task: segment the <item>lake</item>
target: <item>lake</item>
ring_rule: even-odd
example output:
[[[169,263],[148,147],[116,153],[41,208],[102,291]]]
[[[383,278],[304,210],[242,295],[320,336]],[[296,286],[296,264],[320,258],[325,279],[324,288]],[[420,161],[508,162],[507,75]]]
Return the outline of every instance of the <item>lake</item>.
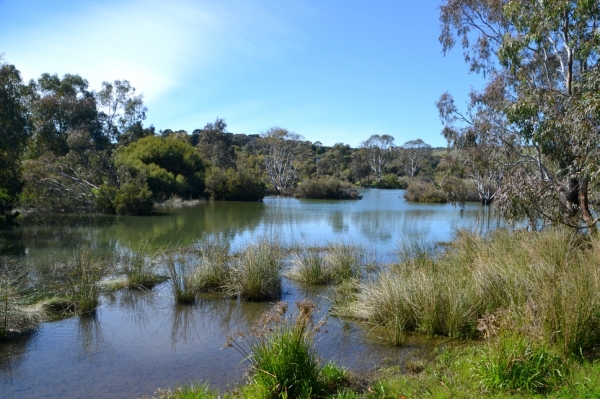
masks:
[[[248,330],[261,314],[273,305],[268,303],[250,303],[223,298],[217,295],[203,295],[195,305],[175,306],[168,284],[163,284],[148,292],[124,290],[102,295],[101,304],[95,316],[79,317],[44,323],[32,335],[0,344],[0,396],[7,398],[132,398],[152,394],[158,388],[172,387],[179,383],[208,382],[215,388],[226,389],[241,381],[246,367],[240,354],[231,348],[221,349],[229,333]],[[118,253],[143,247],[149,254],[170,246],[188,246],[213,236],[230,240],[234,250],[261,237],[277,239],[284,245],[304,243],[323,245],[329,242],[353,242],[375,252],[381,261],[393,261],[401,243],[415,241],[429,243],[451,240],[457,228],[485,232],[503,224],[478,203],[467,203],[463,211],[448,204],[413,204],[403,200],[403,190],[372,190],[361,190],[361,201],[329,201],[268,197],[261,203],[201,202],[192,206],[161,208],[155,215],[145,217],[89,216],[64,216],[31,217],[22,221],[19,227],[0,230],[0,254],[25,263],[32,280],[51,280],[50,268],[55,262],[69,256],[78,245],[87,245],[97,253]],[[329,317],[324,332],[317,337],[317,350],[322,358],[358,370],[367,370],[381,364],[403,364],[406,360],[430,357],[433,348],[444,341],[411,337],[403,348],[393,348],[377,343],[368,325]],[[319,317],[326,316],[329,306],[328,289],[302,286],[284,279],[283,300],[288,301],[291,309],[296,299],[309,298],[318,305]]]

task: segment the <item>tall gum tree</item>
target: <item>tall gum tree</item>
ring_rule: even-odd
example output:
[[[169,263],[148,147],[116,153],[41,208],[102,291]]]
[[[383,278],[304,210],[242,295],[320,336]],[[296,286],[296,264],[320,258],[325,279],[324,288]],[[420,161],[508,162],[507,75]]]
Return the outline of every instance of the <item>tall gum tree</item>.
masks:
[[[0,215],[8,219],[16,198],[22,187],[21,174],[21,161],[31,130],[28,110],[26,105],[25,90],[19,71],[12,65],[4,63],[0,54]]]
[[[596,199],[600,166],[600,97],[598,93],[600,77],[599,65],[600,51],[600,0],[595,0],[446,0],[440,8],[441,35],[440,40],[445,53],[459,43],[463,46],[465,59],[471,70],[488,77],[488,82],[482,93],[472,92],[467,114],[461,115],[449,95],[445,93],[437,104],[445,124],[444,134],[451,144],[469,142],[482,146],[494,146],[503,152],[502,163],[505,173],[495,201],[502,214],[514,219],[527,217],[533,226],[540,220],[568,225],[575,228],[587,227],[595,230],[598,222],[592,204]]]
[[[301,135],[291,132],[286,129],[278,127],[273,127],[261,134],[262,147],[266,172],[269,182],[274,188],[279,195],[290,195],[292,188],[297,181],[298,176],[297,169],[300,162],[300,145],[303,138]]]

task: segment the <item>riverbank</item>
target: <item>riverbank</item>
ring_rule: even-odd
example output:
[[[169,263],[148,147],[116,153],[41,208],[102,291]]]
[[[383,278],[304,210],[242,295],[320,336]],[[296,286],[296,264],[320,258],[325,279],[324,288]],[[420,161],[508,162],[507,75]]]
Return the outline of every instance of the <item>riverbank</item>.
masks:
[[[407,247],[400,262],[383,266],[375,276],[362,280],[350,279],[336,286],[333,292],[333,313],[348,318],[359,319],[371,324],[387,345],[406,345],[406,335],[412,331],[432,337],[440,335],[455,337],[459,345],[439,350],[434,360],[393,365],[377,369],[367,379],[346,370],[333,388],[301,397],[342,397],[346,398],[399,397],[531,397],[540,396],[562,398],[600,396],[600,366],[597,362],[600,344],[600,273],[597,266],[600,262],[600,239],[562,230],[535,232],[500,230],[486,237],[461,232],[443,253],[434,253],[424,246]],[[250,365],[250,377],[245,384],[221,396],[227,397],[269,397],[254,394],[255,376],[261,373]],[[199,389],[185,389],[171,393],[161,392],[162,397],[188,398],[195,397],[219,397],[218,393],[208,393],[206,385]],[[276,350],[273,341],[268,341],[271,350]]]

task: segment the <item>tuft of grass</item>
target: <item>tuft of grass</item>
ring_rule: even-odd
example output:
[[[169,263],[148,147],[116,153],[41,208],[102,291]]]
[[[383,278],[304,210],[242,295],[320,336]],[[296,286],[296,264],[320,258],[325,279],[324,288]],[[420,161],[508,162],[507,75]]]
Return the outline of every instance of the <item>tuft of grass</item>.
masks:
[[[22,334],[32,330],[45,318],[46,314],[42,306],[35,304],[28,304],[27,298],[22,294],[21,283],[23,274],[16,265],[9,262],[5,259],[0,259],[0,340],[8,339]]]
[[[332,244],[328,249],[325,258],[331,282],[338,284],[352,278],[360,279],[362,273],[361,268],[361,261],[363,253],[363,248],[352,243],[338,242],[339,243]]]
[[[250,363],[250,371],[249,384],[242,389],[242,397],[271,398],[319,398],[335,392],[345,378],[345,371],[330,364],[320,367],[313,345],[314,337],[324,322],[320,322],[315,325],[313,321],[314,303],[307,300],[297,302],[298,314],[294,317],[286,317],[287,303],[283,302],[276,304],[272,311],[262,316],[258,327],[249,334],[239,333],[229,338],[226,346],[232,346],[242,354]]]
[[[282,265],[283,249],[278,243],[272,242],[266,239],[261,239],[256,243],[248,245],[235,255],[230,268],[230,276],[224,290],[228,295],[245,300],[254,301],[267,300],[280,298],[281,294],[281,277],[280,272]]]
[[[108,266],[103,258],[93,255],[91,249],[87,246],[81,246],[76,249],[72,257],[65,262],[55,264],[53,268],[53,274],[63,281],[65,288],[65,293],[67,297],[71,298],[71,306],[73,308],[68,310],[80,315],[93,313],[99,305],[100,281],[108,272]]]
[[[580,353],[600,342],[600,271],[595,265],[600,264],[600,239],[594,236],[586,237],[558,229],[550,229],[542,232],[496,231],[487,238],[471,233],[460,232],[443,253],[436,255],[426,248],[416,247],[406,250],[399,263],[362,284],[355,303],[351,308],[351,316],[363,318],[384,328],[392,343],[398,344],[403,331],[416,331],[431,335],[442,335],[463,338],[475,338],[489,333],[490,329],[477,329],[478,324],[487,314],[488,319],[503,320],[502,329],[534,338],[542,337],[548,345],[556,345],[564,357]]]
[[[300,250],[292,252],[291,261],[291,267],[287,274],[287,278],[307,284],[320,285],[328,284],[332,278],[330,271],[325,264],[325,260],[320,249],[308,246],[302,246]]]
[[[209,384],[196,384],[198,385],[182,386],[178,387],[173,390],[169,389],[158,389],[152,399],[217,399],[219,397],[218,393],[210,389]],[[141,399],[151,399],[146,396]]]
[[[198,264],[195,273],[195,283],[199,291],[213,291],[218,292],[223,291],[230,277],[229,263],[230,259],[230,245],[229,241],[221,241],[217,239],[210,239],[210,238],[199,243],[195,253],[195,260]]]
[[[190,304],[195,302],[198,291],[195,276],[196,268],[194,264],[186,257],[184,252],[175,250],[164,251],[162,256],[170,278],[169,280],[172,290],[173,295],[177,304]]]
[[[514,335],[503,335],[481,351],[480,357],[475,361],[474,370],[480,379],[480,385],[488,391],[515,391],[535,393],[543,393],[553,390],[559,386],[565,377],[567,370],[566,364],[559,355],[554,353],[542,342],[535,341],[526,337]]]
[[[155,271],[155,264],[152,257],[146,255],[147,242],[142,242],[139,247],[120,257],[119,266],[120,264],[120,272],[126,276],[126,283],[127,287],[137,289],[150,289],[160,283],[165,281],[165,277],[158,275]]]

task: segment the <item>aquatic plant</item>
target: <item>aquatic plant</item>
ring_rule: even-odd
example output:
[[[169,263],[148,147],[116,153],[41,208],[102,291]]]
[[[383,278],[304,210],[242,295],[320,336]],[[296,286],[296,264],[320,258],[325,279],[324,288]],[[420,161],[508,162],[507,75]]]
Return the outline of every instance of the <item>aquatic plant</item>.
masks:
[[[262,237],[258,242],[248,245],[235,255],[232,261],[230,269],[230,276],[224,290],[228,295],[246,300],[255,301],[273,299],[281,297],[281,278],[280,271],[282,266],[281,261],[283,254],[283,249],[278,243]]]
[[[173,295],[177,304],[190,304],[194,302],[198,291],[195,277],[196,265],[187,258],[184,251],[172,249],[164,252],[162,257],[170,278],[169,280],[172,290]]]
[[[64,262],[60,262],[54,265],[53,270],[53,274],[63,282],[66,296],[70,298],[71,304],[69,311],[73,311],[78,314],[84,314],[93,313],[99,305],[99,299],[100,289],[99,282],[108,272],[109,268],[105,259],[94,255],[89,247],[85,245],[76,248],[71,258]]]
[[[329,283],[332,277],[326,266],[324,257],[321,250],[317,248],[306,245],[305,246],[301,246],[299,250],[292,252],[291,259],[291,266],[285,275],[289,278],[293,280],[308,284],[320,285]]]
[[[209,238],[200,242],[197,246],[194,252],[194,260],[197,264],[194,277],[196,286],[199,291],[223,291],[230,277],[229,263],[230,259],[230,242],[227,240],[222,240],[218,238]]]
[[[543,336],[548,344],[557,345],[564,356],[584,350],[600,340],[600,272],[596,266],[600,261],[600,240],[596,237],[585,237],[561,230],[550,229],[540,233],[497,231],[486,238],[462,231],[444,253],[434,256],[426,251],[415,249],[416,255],[407,257],[376,278],[362,284],[353,315],[397,331],[396,337],[404,331],[419,331],[427,334],[471,338],[484,333],[476,329],[479,319],[485,314],[513,321],[503,324],[504,328],[529,336]]]
[[[229,337],[226,346],[232,346],[241,353],[250,364],[249,384],[242,388],[242,397],[271,398],[313,398],[326,397],[334,393],[342,386],[346,376],[345,370],[329,363],[323,367],[319,363],[314,347],[314,337],[324,323],[323,319],[315,325],[313,318],[315,304],[307,300],[296,302],[298,312],[296,316],[286,316],[288,305],[284,302],[277,303],[271,312],[264,314],[250,334],[238,333]]]
[[[326,252],[325,259],[328,274],[329,274],[331,283],[337,284],[351,278],[360,278],[362,273],[361,268],[361,261],[363,253],[363,248],[350,242],[348,243],[341,241],[330,245]]]
[[[16,265],[0,257],[0,339],[5,339],[22,334],[35,328],[44,319],[45,315],[43,307],[38,305],[34,305],[26,306],[21,290],[20,284],[23,274]]]
[[[133,249],[121,256],[119,260],[120,272],[126,275],[126,285],[131,288],[152,288],[157,284],[164,281],[166,278],[156,273],[155,268],[155,263],[153,257],[146,255],[147,251],[147,242],[141,242],[137,249]]]

